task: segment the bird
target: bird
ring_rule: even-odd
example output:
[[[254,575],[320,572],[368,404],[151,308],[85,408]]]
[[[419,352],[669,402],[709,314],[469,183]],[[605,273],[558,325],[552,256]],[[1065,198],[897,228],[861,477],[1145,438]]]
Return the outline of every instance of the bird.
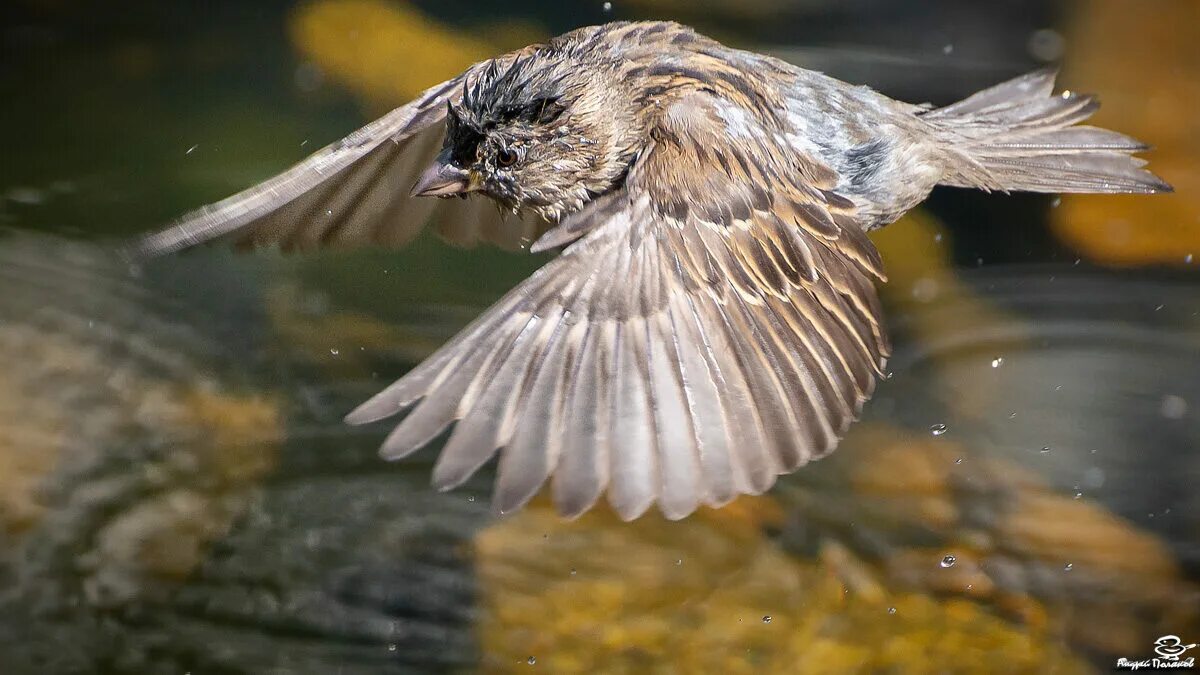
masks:
[[[1095,96],[1054,91],[1056,70],[1043,68],[942,107],[904,102],[759,53],[731,48],[676,22],[612,22],[587,27],[481,62],[263,183],[191,213],[129,245],[137,256],[160,256],[219,238],[241,248],[277,247],[285,251],[406,244],[427,226],[454,245],[491,243],[514,251],[557,253],[433,354],[345,417],[349,424],[367,424],[405,413],[380,447],[383,459],[400,459],[445,437],[431,475],[434,488],[452,490],[498,455],[491,505],[499,514],[517,511],[546,486],[560,515],[574,519],[605,497],[620,519],[635,520],[654,506],[670,520],[770,489],[777,478],[830,453],[862,410],[886,368],[890,345],[875,284],[887,281],[880,255],[866,233],[894,222],[940,185],[1004,192],[1151,194],[1173,189],[1133,155],[1149,147],[1121,133],[1079,124],[1099,107]]]
[[[1171,661],[1178,661],[1181,655],[1187,651],[1197,646],[1197,643],[1187,644],[1183,644],[1182,640],[1177,636],[1173,635],[1166,635],[1159,638],[1155,641],[1155,652],[1166,660]]]

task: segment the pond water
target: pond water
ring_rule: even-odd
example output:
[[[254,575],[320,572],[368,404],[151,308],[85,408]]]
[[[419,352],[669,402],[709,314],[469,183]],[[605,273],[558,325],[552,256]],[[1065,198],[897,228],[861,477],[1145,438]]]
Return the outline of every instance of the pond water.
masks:
[[[960,7],[960,3],[836,2],[637,0],[573,4],[319,0],[307,3],[132,3],[121,13],[60,3],[18,2],[0,12],[0,144],[0,357],[0,673],[712,672],[1088,672],[1151,656],[1160,635],[1200,640],[1200,260],[1200,144],[1197,4],[1163,1],[1151,17],[1120,0]],[[449,494],[428,487],[435,447],[395,464],[375,455],[388,426],[346,427],[340,417],[429,354],[546,258],[448,247],[429,235],[402,251],[363,251],[296,257],[206,249],[130,267],[114,246],[182,212],[261,180],[479,57],[589,22],[666,16],[689,22],[727,42],[779,55],[909,100],[944,103],[1047,61],[1063,61],[1065,85],[1099,91],[1107,105],[1099,121],[1158,145],[1150,161],[1179,191],[1163,197],[1002,196],[946,190],[876,237],[891,278],[881,292],[896,347],[887,378],[836,454],[785,478],[769,493],[670,523],[655,514],[624,524],[604,507],[565,523],[543,496],[515,515],[497,518],[488,507],[492,467]],[[1132,30],[1147,37],[1133,51],[1112,46]]]

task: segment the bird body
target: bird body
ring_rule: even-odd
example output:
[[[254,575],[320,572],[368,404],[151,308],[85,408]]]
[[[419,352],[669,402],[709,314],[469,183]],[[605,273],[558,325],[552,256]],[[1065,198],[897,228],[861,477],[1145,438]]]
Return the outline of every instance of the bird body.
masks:
[[[1053,72],[1033,72],[943,108],[907,104],[764,55],[728,48],[677,23],[646,22],[587,27],[474,66],[274,179],[191,214],[139,244],[142,253],[159,254],[222,236],[246,245],[303,249],[371,243],[403,245],[427,223],[454,243],[492,242],[562,252],[409,374],[347,416],[350,423],[365,423],[410,410],[383,444],[384,457],[403,457],[454,427],[434,469],[434,484],[445,490],[458,485],[501,450],[494,503],[501,512],[518,508],[551,479],[555,503],[566,516],[582,514],[605,492],[621,517],[636,518],[655,502],[670,519],[770,487],[775,478],[831,451],[868,398],[890,352],[874,282],[885,280],[881,260],[865,232],[897,220],[939,184],[995,190],[1151,193],[1170,189],[1130,155],[1145,146],[1116,132],[1076,125],[1097,107],[1091,96],[1052,95]],[[465,197],[474,191],[491,198],[503,213],[484,208],[488,199],[434,200],[420,197]]]

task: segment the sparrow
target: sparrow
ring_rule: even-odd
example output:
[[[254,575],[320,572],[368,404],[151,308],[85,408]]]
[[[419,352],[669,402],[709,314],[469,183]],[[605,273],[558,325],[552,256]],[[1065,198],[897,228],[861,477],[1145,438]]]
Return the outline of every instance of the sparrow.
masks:
[[[1094,96],[1053,92],[1055,73],[1046,69],[997,85],[946,107],[909,104],[758,53],[729,48],[676,22],[621,22],[583,28],[478,64],[262,184],[193,212],[133,245],[140,255],[162,255],[221,237],[248,248],[276,246],[286,251],[365,245],[403,246],[428,225],[455,245],[486,243],[558,254],[413,370],[345,417],[353,425],[407,413],[381,445],[384,459],[401,459],[452,429],[433,470],[433,485],[444,491],[460,485],[499,452],[492,506],[501,513],[519,509],[548,482],[559,513],[575,518],[604,495],[619,516],[630,521],[656,505],[669,520],[769,489],[778,477],[831,452],[871,395],[890,350],[875,284],[886,280],[879,254],[866,233],[896,220],[941,185],[1007,192],[1154,193],[1172,190],[1131,155],[1148,147],[1117,132],[1077,124],[1098,109]]]

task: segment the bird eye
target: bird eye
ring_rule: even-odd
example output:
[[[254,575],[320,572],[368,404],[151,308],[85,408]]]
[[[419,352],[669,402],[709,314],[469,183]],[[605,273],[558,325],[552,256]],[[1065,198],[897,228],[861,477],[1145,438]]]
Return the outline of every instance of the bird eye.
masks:
[[[501,147],[497,152],[496,156],[498,164],[503,167],[510,167],[516,163],[519,159],[519,155],[518,152],[507,147]]]

